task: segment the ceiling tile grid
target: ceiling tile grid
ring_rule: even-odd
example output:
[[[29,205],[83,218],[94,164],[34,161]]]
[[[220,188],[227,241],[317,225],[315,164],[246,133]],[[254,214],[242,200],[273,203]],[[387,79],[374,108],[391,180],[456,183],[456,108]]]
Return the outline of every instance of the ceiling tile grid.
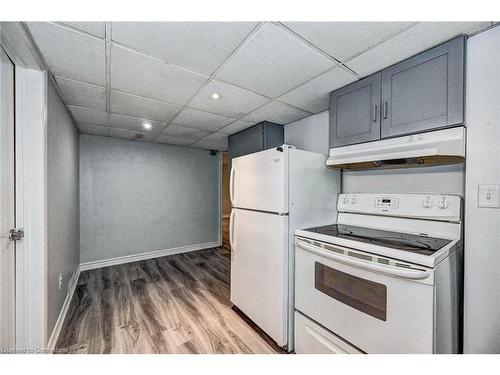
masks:
[[[342,62],[390,38],[414,25],[416,23],[406,22],[284,22],[285,26],[329,55]]]
[[[41,53],[48,65],[51,71],[54,75],[79,81],[104,86],[106,81],[105,66],[105,44],[104,40],[81,33],[52,23],[42,22],[29,22],[28,27]]]
[[[339,67],[334,67],[334,68],[318,76],[298,87],[290,91],[279,98],[280,101],[293,105],[313,113],[318,113],[329,108],[329,93],[357,80],[357,77],[351,73]]]
[[[491,22],[275,22],[147,22],[143,23],[117,22],[27,22],[33,38],[56,81],[64,100],[83,133],[135,139],[135,134],[143,134],[140,139],[210,149],[227,149],[227,136],[236,133],[264,120],[286,124],[328,109],[329,92],[461,34],[475,33],[490,26]],[[149,131],[142,128],[146,122],[153,127]]]
[[[186,146],[193,144],[195,140],[189,138],[185,138],[167,135],[163,134],[161,134],[153,141],[159,143],[170,144]]]
[[[278,97],[286,92],[334,66],[334,62],[317,52],[297,38],[271,23],[265,23],[241,49],[224,64],[217,75],[218,79],[272,98]]]
[[[389,39],[346,62],[347,66],[355,71],[362,76],[366,76],[437,45],[461,34],[468,34],[473,33],[489,26],[490,22],[422,22]]]
[[[111,113],[109,117],[109,125],[113,127],[123,128],[124,129],[135,130],[140,132],[144,132],[144,124],[148,124],[151,126],[151,130],[145,131],[153,133],[158,132],[166,125],[160,122],[154,121],[147,119],[139,118],[115,113]]]
[[[77,106],[69,105],[69,108],[72,114],[75,121],[80,122],[90,123],[103,125],[107,125],[107,112],[100,110]]]
[[[184,105],[206,81],[207,77],[187,71],[153,58],[113,45],[111,48],[111,88],[139,95],[180,105]]]
[[[270,99],[252,92],[214,79],[198,91],[198,92],[191,100],[188,105],[191,108],[197,109],[230,117],[237,118],[241,117],[270,102]],[[215,100],[210,96],[215,92],[221,97]]]
[[[171,124],[163,130],[162,135],[177,137],[184,138],[192,139],[193,141],[198,140],[210,134],[211,131],[194,128],[184,126],[180,126],[173,124]]]
[[[127,129],[118,128],[114,127],[109,128],[110,132],[110,136],[112,137],[116,137],[130,140],[141,141],[153,141],[154,137],[151,133],[139,132]]]
[[[213,133],[208,136],[196,142],[191,145],[192,147],[201,148],[212,149],[216,150],[223,151],[227,150],[228,146],[228,139],[226,134],[217,133]]]
[[[56,82],[62,93],[65,99],[67,104],[82,107],[97,109],[102,111],[106,111],[106,88],[101,86],[94,85],[71,80],[59,77],[55,77]]]
[[[107,136],[108,134],[108,127],[106,126],[82,122],[78,122],[78,126],[81,132],[85,134],[88,134],[102,136]]]
[[[176,115],[181,108],[181,106],[128,93],[115,90],[111,90],[110,97],[110,112],[132,116],[151,119],[152,120],[167,123]]]
[[[96,36],[102,39],[106,38],[105,37],[105,22],[68,22],[64,21],[60,23],[74,28],[85,32]]]
[[[254,22],[122,22],[112,22],[112,40],[131,47],[147,55],[159,58],[169,63],[206,75],[211,75],[239,45],[258,23]]]
[[[172,125],[173,124],[206,130],[211,131],[215,131],[234,121],[234,119],[219,115],[197,110],[192,109],[188,108],[184,108],[172,121]]]
[[[231,135],[246,129],[254,125],[256,123],[240,120],[235,120],[235,121],[218,130],[218,132],[223,133],[229,135]]]
[[[287,124],[291,122],[297,121],[309,116],[313,113],[307,112],[302,110],[277,101],[274,101],[269,104],[251,113],[243,118],[243,120],[258,123],[262,121],[269,121],[280,124]]]

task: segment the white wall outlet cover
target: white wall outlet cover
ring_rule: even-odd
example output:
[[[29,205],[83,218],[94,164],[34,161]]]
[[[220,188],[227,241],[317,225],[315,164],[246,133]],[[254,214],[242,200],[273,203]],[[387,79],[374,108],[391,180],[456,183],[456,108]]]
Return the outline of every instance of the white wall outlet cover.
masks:
[[[482,184],[478,186],[478,207],[487,208],[500,208],[500,184]]]

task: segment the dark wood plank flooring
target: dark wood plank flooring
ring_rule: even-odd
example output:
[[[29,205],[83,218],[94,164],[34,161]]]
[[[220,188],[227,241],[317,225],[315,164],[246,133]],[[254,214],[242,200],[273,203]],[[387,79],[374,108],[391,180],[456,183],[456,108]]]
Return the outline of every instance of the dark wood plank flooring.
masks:
[[[215,248],[82,272],[56,346],[56,352],[63,353],[275,353],[272,347],[252,329],[233,311],[229,300],[230,252],[223,248]]]
[[[229,233],[230,218],[222,218],[222,226],[221,224],[222,230],[222,247],[227,250],[230,250]]]

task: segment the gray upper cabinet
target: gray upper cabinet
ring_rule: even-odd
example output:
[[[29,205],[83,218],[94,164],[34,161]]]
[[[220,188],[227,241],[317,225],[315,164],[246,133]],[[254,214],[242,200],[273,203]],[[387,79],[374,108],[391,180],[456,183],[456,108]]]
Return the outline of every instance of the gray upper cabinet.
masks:
[[[382,71],[382,138],[395,136],[427,130],[440,128],[463,123],[464,117],[464,55],[465,37],[459,37]]]
[[[464,107],[465,37],[461,36],[385,69],[380,72],[335,91],[330,94],[330,147],[337,147],[397,136],[464,124]]]
[[[282,125],[264,121],[233,135],[229,136],[229,155],[230,159],[275,147],[283,145],[284,141],[284,129]]]
[[[335,147],[379,139],[380,137],[380,96],[381,74],[377,73],[331,93],[330,96],[330,147]]]

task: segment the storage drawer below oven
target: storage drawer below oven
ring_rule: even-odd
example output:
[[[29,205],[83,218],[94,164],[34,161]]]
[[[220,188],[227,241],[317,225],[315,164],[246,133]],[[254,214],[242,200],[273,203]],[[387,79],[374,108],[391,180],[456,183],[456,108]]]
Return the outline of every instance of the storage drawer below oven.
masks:
[[[299,312],[295,311],[295,352],[298,354],[362,354],[362,352],[306,317]]]

